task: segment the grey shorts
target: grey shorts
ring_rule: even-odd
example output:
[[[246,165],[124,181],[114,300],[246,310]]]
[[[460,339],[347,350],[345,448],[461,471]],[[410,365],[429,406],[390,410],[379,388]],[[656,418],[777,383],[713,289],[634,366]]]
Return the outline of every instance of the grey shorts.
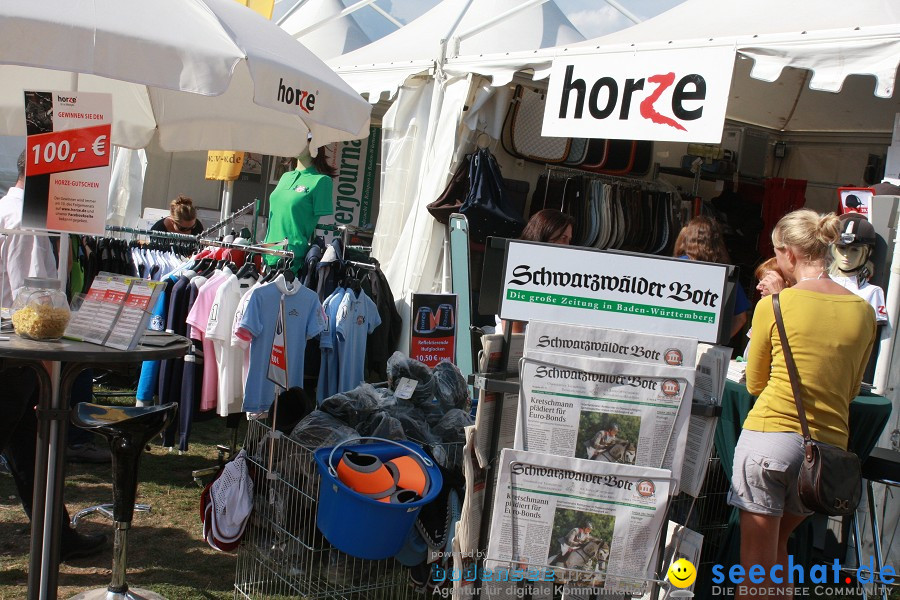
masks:
[[[800,467],[804,458],[803,439],[800,434],[791,432],[762,432],[743,430],[736,446],[733,466],[732,485],[728,495],[728,503],[742,510],[758,514],[780,516],[785,512],[798,515],[809,515],[813,512],[804,507],[799,497],[797,486]]]

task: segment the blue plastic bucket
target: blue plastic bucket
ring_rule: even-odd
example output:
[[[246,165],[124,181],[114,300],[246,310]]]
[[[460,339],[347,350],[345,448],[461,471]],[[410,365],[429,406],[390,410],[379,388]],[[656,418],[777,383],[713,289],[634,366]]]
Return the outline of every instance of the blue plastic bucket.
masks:
[[[321,478],[317,514],[317,525],[322,534],[333,546],[349,555],[359,558],[376,560],[392,557],[401,550],[421,508],[435,499],[442,487],[442,477],[439,469],[417,444],[410,442],[396,442],[379,438],[360,438],[347,441],[356,445],[346,446],[342,443],[337,446],[316,450],[314,455]],[[343,454],[343,450],[352,450],[374,455],[384,462],[401,456],[412,455],[417,457],[425,467],[430,483],[426,496],[417,501],[404,504],[394,504],[384,503],[360,494],[349,488],[337,478],[335,469]],[[357,444],[361,439],[378,439],[379,443]]]

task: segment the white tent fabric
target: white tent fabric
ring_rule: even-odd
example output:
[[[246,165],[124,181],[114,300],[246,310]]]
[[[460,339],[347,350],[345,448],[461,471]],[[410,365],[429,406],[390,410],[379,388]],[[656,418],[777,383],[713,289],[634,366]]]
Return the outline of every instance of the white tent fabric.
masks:
[[[330,18],[344,10],[344,5],[338,0],[309,0],[288,16],[280,25],[286,32],[297,39],[308,49],[321,59],[326,60],[343,55],[373,42],[360,27],[352,17],[348,16],[323,23],[310,32],[297,38],[297,34],[312,25]]]
[[[446,75],[440,69],[447,55],[533,49],[580,41],[584,39],[553,2],[542,0],[446,0],[403,28],[360,49],[327,62],[357,91],[369,94],[370,102],[376,102],[383,92],[398,96],[383,120],[381,203],[372,252],[381,262],[406,324],[409,318],[408,304],[412,293],[440,291],[439,275],[445,231],[426,211],[425,205],[438,196],[449,178],[460,147],[459,142],[465,106],[472,100],[473,84],[468,74]],[[523,7],[520,12],[497,19],[515,7]],[[415,75],[428,72],[426,80],[410,79]],[[401,348],[407,346],[406,340],[401,340]],[[439,40],[449,40],[445,46]]]
[[[376,102],[383,91],[391,95],[409,76],[431,70],[446,57],[465,56],[533,50],[583,41],[584,37],[571,23],[552,1],[528,0],[443,0],[440,4],[399,30],[364,47],[326,62],[333,68],[357,91],[368,94],[371,102]],[[490,25],[497,17],[524,4],[529,6]],[[442,46],[442,40],[448,40],[446,47]],[[478,28],[489,24],[483,31]]]
[[[147,166],[147,157],[144,149],[135,150],[115,146],[109,190],[109,201],[107,215],[107,224],[118,226],[132,226],[140,219],[141,213],[144,178]]]

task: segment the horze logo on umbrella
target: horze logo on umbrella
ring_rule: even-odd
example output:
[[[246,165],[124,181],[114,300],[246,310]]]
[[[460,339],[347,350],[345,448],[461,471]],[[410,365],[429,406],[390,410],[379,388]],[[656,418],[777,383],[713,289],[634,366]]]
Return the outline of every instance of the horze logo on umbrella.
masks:
[[[675,84],[675,72],[655,74],[647,77],[625,79],[620,88],[620,82],[610,76],[601,77],[592,83],[589,90],[584,79],[574,77],[574,65],[567,65],[559,108],[559,119],[568,118],[568,112],[574,92],[575,104],[573,118],[583,119],[585,100],[591,117],[602,120],[612,116],[619,108],[616,119],[628,121],[633,102],[636,97],[645,96],[638,104],[639,116],[656,124],[668,126],[683,131],[688,131],[683,125],[674,119],[661,113],[656,104],[664,92],[674,84],[671,99],[671,113],[680,121],[693,121],[703,116],[703,105],[692,104],[693,108],[685,107],[687,101],[702,102],[706,97],[706,81],[702,75],[695,73],[685,74]]]
[[[290,84],[286,85],[280,77],[277,97],[278,101],[291,105],[295,105],[305,112],[309,113],[314,110],[315,106],[316,97],[315,93],[290,86]]]

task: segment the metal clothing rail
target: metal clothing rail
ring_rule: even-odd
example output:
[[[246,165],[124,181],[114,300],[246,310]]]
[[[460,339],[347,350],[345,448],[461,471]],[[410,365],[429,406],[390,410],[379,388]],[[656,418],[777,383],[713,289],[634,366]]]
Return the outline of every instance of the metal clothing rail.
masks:
[[[257,254],[270,255],[290,258],[294,258],[294,252],[280,248],[267,246],[249,245],[245,245],[222,241],[198,238],[197,240],[201,245],[235,249],[245,252]],[[287,239],[277,243],[283,246],[287,245]]]
[[[147,230],[127,227],[107,225],[105,228],[106,231],[128,233],[138,235],[146,235],[152,237],[171,239],[192,242],[198,242],[197,236],[188,234],[176,233],[165,231]]]
[[[257,203],[257,200],[254,201],[237,210],[227,217],[210,227],[206,229],[199,234],[199,238],[205,238],[211,233],[216,231],[230,224],[240,216],[251,211]]]
[[[556,174],[560,176],[581,176],[590,179],[606,180],[610,183],[618,183],[652,189],[653,190],[672,193],[676,189],[670,183],[663,180],[655,180],[641,179],[623,176],[611,175],[569,167],[563,167],[547,163],[546,168],[548,176]]]

